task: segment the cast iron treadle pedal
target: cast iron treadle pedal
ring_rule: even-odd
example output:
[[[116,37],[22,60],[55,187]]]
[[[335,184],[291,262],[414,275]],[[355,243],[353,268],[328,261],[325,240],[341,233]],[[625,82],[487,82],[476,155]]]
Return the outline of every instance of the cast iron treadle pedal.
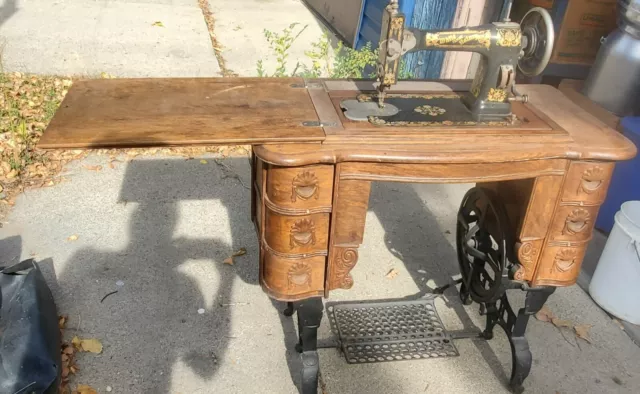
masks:
[[[419,300],[382,302],[345,302],[327,303],[326,308],[332,330],[339,338],[342,350],[345,355],[347,362],[351,364],[458,356],[459,354],[437,313],[434,303],[435,297],[431,296]]]

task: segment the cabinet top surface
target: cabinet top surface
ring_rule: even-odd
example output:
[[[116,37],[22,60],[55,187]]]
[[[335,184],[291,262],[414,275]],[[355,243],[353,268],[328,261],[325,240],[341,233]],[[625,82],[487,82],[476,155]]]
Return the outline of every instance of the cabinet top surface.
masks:
[[[87,148],[222,144],[322,141],[325,133],[318,127],[305,127],[302,123],[317,121],[316,113],[306,89],[292,88],[291,84],[303,84],[304,80],[297,78],[160,78],[156,79],[104,79],[75,81],[38,144],[42,148]]]
[[[257,144],[256,153],[266,161],[282,165],[300,165],[305,163],[346,161],[457,162],[517,161],[550,158],[605,160],[623,160],[635,156],[636,148],[630,141],[575,104],[555,88],[544,85],[518,85],[518,92],[529,96],[529,104],[514,103],[514,113],[528,120],[517,127],[391,127],[352,122],[345,118],[339,108],[339,101],[373,89],[371,81],[309,81],[324,88],[304,88],[305,81],[299,78],[173,78],[169,79],[114,79],[77,81],[72,86],[39,143],[40,148],[84,148],[224,144]],[[442,81],[426,82],[410,81],[394,85],[395,92],[412,93],[466,91],[470,81]],[[330,125],[323,128],[307,124],[318,121]]]

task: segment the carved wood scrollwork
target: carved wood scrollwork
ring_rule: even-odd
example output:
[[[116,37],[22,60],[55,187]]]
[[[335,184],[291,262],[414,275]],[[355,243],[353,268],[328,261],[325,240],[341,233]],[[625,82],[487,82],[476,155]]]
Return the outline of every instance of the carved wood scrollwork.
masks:
[[[296,247],[296,246],[315,245],[316,241],[315,224],[312,219],[298,219],[292,226],[290,230],[290,248],[292,249]]]
[[[524,280],[527,273],[527,268],[531,269],[533,270],[535,266],[538,259],[539,249],[534,242],[529,241],[525,242],[516,244],[516,248],[518,259],[520,266],[514,275],[514,280]]]
[[[531,242],[525,242],[516,246],[517,248],[518,258],[521,263],[528,266],[534,264],[537,260],[538,253],[539,251],[537,247]]]
[[[353,286],[354,282],[350,272],[358,261],[358,253],[356,248],[344,248],[336,247],[335,249],[332,269],[331,286],[332,289],[338,288],[349,289]]]
[[[581,208],[577,208],[572,211],[567,217],[565,221],[565,225],[563,230],[563,234],[574,235],[583,231],[587,228],[591,220],[591,216],[589,212],[585,209]]]
[[[606,179],[607,174],[603,168],[599,166],[594,166],[584,171],[583,173],[578,192],[583,192],[589,194],[596,192],[603,184]]]
[[[566,272],[570,270],[575,264],[578,256],[578,252],[574,249],[562,249],[557,252],[554,261],[554,268],[560,272]]]
[[[290,289],[298,287],[311,288],[311,276],[312,270],[310,266],[305,262],[298,262],[291,267],[288,272],[288,285]]]
[[[307,200],[313,197],[318,200],[319,194],[319,181],[315,173],[308,171],[303,171],[303,172],[295,176],[292,182],[292,192],[291,199],[293,203],[299,198],[303,200]]]

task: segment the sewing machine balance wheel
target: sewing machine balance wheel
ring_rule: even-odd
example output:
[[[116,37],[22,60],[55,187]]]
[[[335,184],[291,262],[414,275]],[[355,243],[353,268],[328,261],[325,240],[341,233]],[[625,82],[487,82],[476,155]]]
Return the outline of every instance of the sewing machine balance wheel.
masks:
[[[526,13],[521,22],[522,40],[522,48],[521,56],[518,62],[518,67],[523,74],[530,77],[538,75],[544,70],[550,60],[553,48],[555,35],[552,19],[548,11],[540,7],[534,7]]]
[[[508,276],[506,269],[511,246],[510,238],[512,234],[509,230],[509,225],[505,207],[497,198],[492,191],[481,187],[474,187],[467,192],[463,199],[458,213],[456,231],[456,246],[462,279],[462,286],[460,290],[460,296],[464,304],[470,305],[472,300],[480,304],[494,302],[502,295],[502,278]]]

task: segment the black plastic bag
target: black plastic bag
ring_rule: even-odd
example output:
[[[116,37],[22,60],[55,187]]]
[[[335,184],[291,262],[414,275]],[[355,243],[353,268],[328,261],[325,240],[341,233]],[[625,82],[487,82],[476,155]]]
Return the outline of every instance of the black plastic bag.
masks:
[[[52,295],[41,272],[34,261],[30,259],[0,270],[0,394],[57,393],[61,369],[60,338],[57,312]]]

